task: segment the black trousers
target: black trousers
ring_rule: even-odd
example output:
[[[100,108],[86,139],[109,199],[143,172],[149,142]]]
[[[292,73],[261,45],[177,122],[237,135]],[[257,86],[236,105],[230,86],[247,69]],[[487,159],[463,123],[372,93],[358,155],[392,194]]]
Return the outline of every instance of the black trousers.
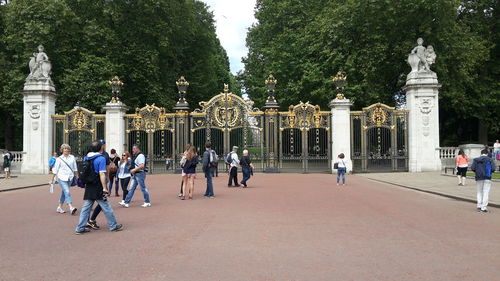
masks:
[[[127,190],[129,183],[131,179],[131,177],[127,177],[127,178],[120,179],[120,182],[123,194],[123,199],[124,201],[128,193],[128,190]]]
[[[234,184],[235,186],[239,186],[238,180],[237,177],[237,167],[231,167],[230,172],[228,186],[232,185],[232,181],[234,180]]]

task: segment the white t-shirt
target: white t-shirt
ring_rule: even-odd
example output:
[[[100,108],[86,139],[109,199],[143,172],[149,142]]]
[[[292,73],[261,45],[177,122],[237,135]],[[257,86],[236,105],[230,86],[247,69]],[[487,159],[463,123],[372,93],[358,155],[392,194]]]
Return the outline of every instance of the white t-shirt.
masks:
[[[57,158],[53,168],[52,169],[53,174],[56,174],[58,179],[64,181],[68,181],[72,180],[77,169],[76,161],[74,156],[70,154],[67,157],[63,154]]]
[[[231,152],[231,155],[232,161],[230,165],[232,167],[237,167],[238,169],[240,161],[239,160],[237,153],[233,152]]]
[[[338,163],[338,167],[341,168],[346,168],[346,164],[344,159],[337,158],[336,163]]]
[[[500,149],[500,143],[496,143],[496,141],[493,146],[494,147],[494,151],[499,151]]]
[[[135,167],[137,167],[141,164],[145,164],[145,158],[144,153],[143,155],[142,153],[138,155],[135,159]]]

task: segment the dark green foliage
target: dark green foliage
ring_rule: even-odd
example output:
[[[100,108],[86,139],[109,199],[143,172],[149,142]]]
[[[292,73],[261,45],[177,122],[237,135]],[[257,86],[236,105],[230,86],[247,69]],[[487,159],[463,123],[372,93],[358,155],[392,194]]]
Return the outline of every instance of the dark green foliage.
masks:
[[[110,0],[13,0],[0,4],[0,117],[11,121],[8,126],[0,127],[4,142],[0,141],[0,147],[6,146],[10,149],[22,150],[22,97],[20,93],[27,75],[29,58],[39,44],[43,44],[52,63],[52,77],[58,94],[57,113],[69,110],[78,102],[89,109],[101,112],[101,107],[112,98],[108,81],[117,74],[124,83],[121,100],[132,109],[153,103],[171,110],[178,98],[175,82],[182,74],[190,83],[187,99],[192,108],[198,107],[199,101],[206,100],[223,90],[223,84],[231,82],[228,58],[215,33],[213,16],[202,1],[195,0],[160,0],[150,1],[142,0],[132,1]],[[7,135],[16,136],[14,142],[10,144]]]
[[[415,45],[418,37],[424,37],[424,45],[433,45],[438,56],[436,63],[433,68],[443,86],[440,91],[440,111],[443,145],[469,141],[481,141],[478,130],[471,131],[465,128],[475,127],[477,123],[487,126],[491,141],[499,132],[500,99],[499,86],[499,28],[498,1],[418,0],[410,1],[374,0],[258,0],[256,16],[259,23],[250,29],[247,39],[249,54],[244,60],[246,70],[238,75],[253,100],[261,107],[265,100],[265,79],[270,72],[278,79],[277,99],[283,109],[302,100],[321,105],[326,111],[328,102],[335,96],[335,87],[331,79],[339,69],[347,73],[348,81],[345,95],[355,101],[354,110],[378,102],[394,105],[393,97],[404,86],[406,75],[410,70],[406,62],[407,55]]]

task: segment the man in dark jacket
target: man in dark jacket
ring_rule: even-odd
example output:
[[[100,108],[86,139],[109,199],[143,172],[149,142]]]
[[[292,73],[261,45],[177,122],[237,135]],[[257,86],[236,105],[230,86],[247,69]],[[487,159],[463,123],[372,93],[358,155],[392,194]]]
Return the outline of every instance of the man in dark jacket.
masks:
[[[475,178],[477,185],[477,210],[480,212],[488,212],[487,208],[488,202],[489,190],[490,192],[492,173],[496,170],[495,164],[492,158],[488,157],[488,149],[482,149],[480,157],[474,159],[471,168],[475,173]]]
[[[213,185],[212,180],[213,174],[212,170],[215,168],[212,165],[212,161],[215,157],[214,152],[211,148],[211,143],[207,142],[205,146],[206,150],[203,154],[202,167],[204,173],[207,180],[207,187],[204,196],[208,198],[214,198]]]

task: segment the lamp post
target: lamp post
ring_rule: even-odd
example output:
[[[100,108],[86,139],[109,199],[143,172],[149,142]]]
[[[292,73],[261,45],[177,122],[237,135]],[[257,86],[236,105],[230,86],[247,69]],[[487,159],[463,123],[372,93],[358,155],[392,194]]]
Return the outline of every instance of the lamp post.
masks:
[[[111,103],[116,103],[120,101],[119,97],[118,96],[124,83],[121,81],[120,80],[118,76],[114,76],[111,81],[107,82],[111,85],[112,91],[112,96]]]
[[[333,81],[336,85],[336,89],[337,93],[336,98],[339,99],[343,99],[345,98],[344,93],[344,88],[347,77],[343,73],[339,71],[333,78]]]
[[[177,87],[178,89],[179,99],[174,108],[174,110],[187,110],[189,109],[189,105],[186,101],[185,97],[187,93],[187,89],[189,85],[189,82],[183,77],[185,76],[181,76],[176,82]]]
[[[271,73],[265,81],[265,85],[266,83],[268,97],[266,101],[265,108],[278,108],[278,106],[277,102],[275,98],[275,87],[277,83],[277,81]]]

